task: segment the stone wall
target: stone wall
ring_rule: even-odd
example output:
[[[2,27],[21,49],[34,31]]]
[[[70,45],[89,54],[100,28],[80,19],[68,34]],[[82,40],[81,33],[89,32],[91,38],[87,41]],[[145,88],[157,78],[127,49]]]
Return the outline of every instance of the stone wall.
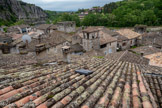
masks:
[[[110,42],[112,43],[108,43],[106,47],[101,49],[102,52],[106,55],[111,53],[115,53],[117,48],[117,42]]]
[[[60,23],[62,24],[57,24],[57,27],[58,31],[66,32],[69,33],[77,31],[76,30],[76,24],[74,23],[75,24],[67,23],[69,24]]]

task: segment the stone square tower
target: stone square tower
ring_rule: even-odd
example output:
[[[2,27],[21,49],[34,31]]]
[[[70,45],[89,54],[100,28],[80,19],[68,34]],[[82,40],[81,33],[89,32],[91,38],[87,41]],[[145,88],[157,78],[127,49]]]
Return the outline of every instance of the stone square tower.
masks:
[[[100,43],[99,30],[97,29],[92,28],[88,28],[88,29],[83,30],[83,47],[86,51],[97,50],[95,49],[100,49]]]

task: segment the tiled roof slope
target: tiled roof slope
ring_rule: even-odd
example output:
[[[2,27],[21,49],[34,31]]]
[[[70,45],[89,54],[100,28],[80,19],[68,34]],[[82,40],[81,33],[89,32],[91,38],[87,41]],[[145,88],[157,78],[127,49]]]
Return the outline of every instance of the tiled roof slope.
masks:
[[[146,58],[150,59],[150,64],[149,62],[150,65],[162,67],[162,52],[157,52],[159,53],[156,53],[144,56]]]
[[[17,67],[31,64],[36,63],[36,58],[34,54],[35,53],[30,53],[26,55],[13,54],[1,55],[0,58],[0,69],[5,69],[10,68],[8,69],[12,68],[10,69]]]
[[[140,64],[148,65],[149,63],[149,59],[142,57],[141,56],[130,51],[126,50],[127,51],[122,51],[115,53],[107,55],[108,60],[109,59],[122,61],[129,62],[133,63]]]
[[[134,30],[128,29],[121,29],[117,31],[119,34],[129,39],[133,39],[139,37],[141,35],[139,33],[132,31]]]
[[[145,79],[144,80],[143,74],[140,70],[139,67],[132,63],[95,58],[89,59],[91,58],[86,58],[82,59],[78,59],[76,63],[67,65],[56,65],[48,67],[37,67],[33,68],[32,66],[27,66],[22,68],[18,68],[13,70],[6,70],[6,72],[2,72],[0,78],[0,107],[8,108],[11,106],[15,108],[19,107],[28,108],[65,108],[101,108],[105,107],[114,108],[122,107],[124,108],[128,107],[133,108],[131,107],[140,108],[155,108],[157,107],[153,96],[149,89]],[[87,76],[81,75],[74,72],[75,69],[85,68],[94,71],[93,73]]]
[[[156,48],[152,46],[140,46],[142,47],[138,47],[133,49],[132,50],[140,54],[141,53],[143,53],[145,55],[149,55],[155,53],[160,52],[160,49]]]
[[[144,74],[144,78],[145,76],[147,83],[148,81],[149,87],[151,89],[151,93],[152,92],[156,102],[158,106],[158,108],[162,108],[162,68],[158,67],[146,66],[140,66],[142,67],[142,71]]]

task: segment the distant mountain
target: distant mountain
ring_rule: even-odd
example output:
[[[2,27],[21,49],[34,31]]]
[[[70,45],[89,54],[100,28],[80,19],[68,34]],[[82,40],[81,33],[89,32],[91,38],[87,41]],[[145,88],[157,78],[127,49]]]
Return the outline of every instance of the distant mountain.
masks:
[[[35,4],[30,4],[23,2],[20,0],[0,0],[0,20],[3,21],[1,20],[6,20],[14,22],[18,20],[22,19],[27,22],[33,22],[37,21],[35,22],[45,21],[45,20],[47,17],[47,15],[45,11],[39,7],[34,5]]]

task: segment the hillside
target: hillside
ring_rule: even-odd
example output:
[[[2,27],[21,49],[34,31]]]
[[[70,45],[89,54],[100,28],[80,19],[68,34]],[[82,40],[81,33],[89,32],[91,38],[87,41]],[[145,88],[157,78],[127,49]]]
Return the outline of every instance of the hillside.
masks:
[[[5,25],[9,24],[13,22],[16,22],[19,18],[19,20],[22,19],[26,21],[27,22],[37,22],[38,20],[40,21],[44,21],[46,19],[47,15],[44,11],[44,10],[39,7],[32,4],[29,4],[21,1],[15,0],[0,0],[0,21],[2,26],[2,22],[7,24],[5,24]]]
[[[143,24],[151,26],[157,26],[162,25],[162,0],[122,0],[124,1],[115,2],[107,4],[104,7],[104,14],[108,14],[110,21],[113,21],[109,23],[111,24],[109,25],[123,27],[132,26],[133,26],[137,24]]]
[[[102,13],[98,12],[97,14],[89,12],[89,15],[86,16],[82,22],[82,25],[85,26],[100,26],[119,27],[132,27],[136,25],[137,24],[141,24],[151,26],[161,26],[162,24],[162,0],[122,0],[124,1],[113,2],[108,4],[104,4]],[[90,10],[88,9],[84,9],[83,12],[86,11]],[[78,12],[80,13],[79,9]]]

